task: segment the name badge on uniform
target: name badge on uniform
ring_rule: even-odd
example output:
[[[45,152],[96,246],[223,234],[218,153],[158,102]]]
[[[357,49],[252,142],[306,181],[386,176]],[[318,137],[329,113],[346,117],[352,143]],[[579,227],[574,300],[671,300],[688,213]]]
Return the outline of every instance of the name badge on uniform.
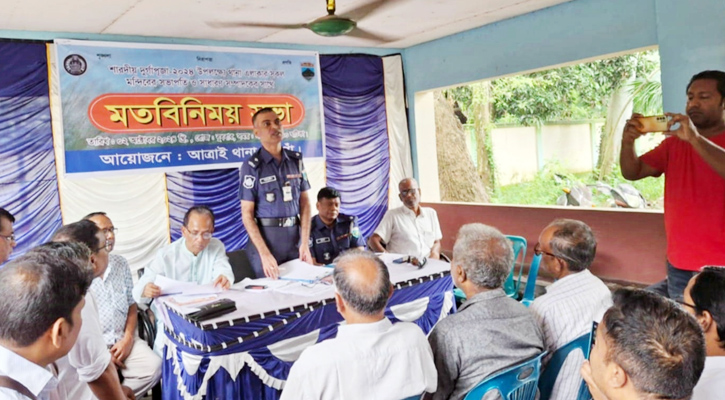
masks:
[[[276,177],[277,176],[273,175],[271,176],[270,176],[259,179],[259,183],[261,184],[265,184],[276,181]]]
[[[288,185],[283,186],[283,200],[284,202],[288,202],[293,200],[292,191],[292,187],[287,184]]]
[[[318,244],[324,243],[328,243],[330,242],[330,238],[328,237],[325,237],[321,238],[315,239],[315,243]]]

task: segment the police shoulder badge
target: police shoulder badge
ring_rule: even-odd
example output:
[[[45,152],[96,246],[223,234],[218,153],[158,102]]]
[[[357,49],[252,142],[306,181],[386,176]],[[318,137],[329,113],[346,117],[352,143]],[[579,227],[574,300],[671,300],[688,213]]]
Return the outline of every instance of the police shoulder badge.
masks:
[[[245,175],[244,178],[243,183],[243,187],[249,189],[253,188],[255,181],[255,177],[250,175]]]
[[[360,230],[356,225],[351,232],[351,235],[355,238],[359,238],[361,233],[360,234]]]

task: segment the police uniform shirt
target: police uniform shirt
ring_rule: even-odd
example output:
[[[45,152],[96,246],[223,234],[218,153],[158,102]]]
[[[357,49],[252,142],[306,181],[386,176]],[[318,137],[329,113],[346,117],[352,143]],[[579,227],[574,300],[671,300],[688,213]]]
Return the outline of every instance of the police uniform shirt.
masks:
[[[240,199],[255,202],[255,218],[281,218],[297,216],[300,211],[300,193],[309,190],[310,186],[304,167],[301,153],[299,152],[282,149],[282,158],[279,166],[272,155],[261,146],[260,149],[247,159],[241,166]],[[285,191],[291,191],[291,196],[285,199]]]
[[[318,263],[330,263],[342,252],[351,248],[361,247],[365,245],[365,240],[361,233],[355,216],[348,216],[343,214],[339,214],[332,228],[329,228],[321,219],[318,214],[312,218],[310,236],[310,253]]]

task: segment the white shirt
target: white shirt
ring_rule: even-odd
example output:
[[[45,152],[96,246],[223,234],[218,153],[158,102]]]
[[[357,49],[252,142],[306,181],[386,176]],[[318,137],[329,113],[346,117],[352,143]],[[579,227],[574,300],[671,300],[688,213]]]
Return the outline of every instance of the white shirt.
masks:
[[[324,341],[306,349],[292,367],[280,400],[298,399],[303,400],[353,400],[357,399],[398,400],[428,392],[434,392],[437,385],[437,376],[432,353],[425,336],[419,327],[415,324],[403,322],[393,324],[385,318],[379,322],[364,324],[341,325],[338,329],[337,337]]]
[[[383,219],[374,232],[386,243],[386,251],[393,253],[405,254],[421,258],[428,257],[435,241],[441,239],[442,235],[436,211],[432,208],[420,207],[420,213],[417,217],[414,212],[404,206],[387,211]]]
[[[94,297],[90,291],[85,296],[86,302],[81,312],[82,320],[82,325],[76,342],[67,355],[56,362],[58,367],[60,383],[58,387],[60,398],[64,398],[76,400],[90,400],[95,398],[88,384],[98,379],[105,370],[111,361],[111,356],[103,338],[103,333],[99,320],[98,313]]]
[[[722,400],[725,396],[725,356],[711,356],[706,357],[704,369],[700,378],[693,391],[692,400]]]
[[[109,255],[109,264],[104,274],[101,278],[94,279],[90,288],[97,302],[99,318],[103,332],[105,344],[110,347],[123,338],[128,317],[129,307],[135,304],[132,294],[133,283],[129,266],[127,260],[121,256],[113,254]]]
[[[8,376],[24,386],[34,395],[40,400],[47,400],[51,398],[50,393],[55,391],[58,381],[50,371],[26,359],[4,347],[0,346],[0,375]],[[25,400],[29,398],[13,390],[5,388],[0,388],[0,399],[5,400]]]
[[[545,349],[550,352],[544,363],[548,362],[552,354],[559,348],[587,332],[591,331],[593,321],[599,321],[607,309],[612,306],[611,292],[603,282],[586,269],[583,271],[569,275],[548,286],[546,294],[535,299],[530,307],[544,333]],[[556,382],[552,390],[551,400],[563,400],[576,399],[582,379],[579,370],[584,359],[582,352],[574,350],[567,358],[561,368]]]

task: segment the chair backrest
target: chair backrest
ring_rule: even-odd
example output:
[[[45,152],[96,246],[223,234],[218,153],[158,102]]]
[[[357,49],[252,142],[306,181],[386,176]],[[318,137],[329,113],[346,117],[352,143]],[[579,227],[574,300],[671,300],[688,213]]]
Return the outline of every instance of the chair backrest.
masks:
[[[577,349],[581,350],[585,359],[588,359],[591,348],[591,342],[593,331],[591,331],[582,335],[556,350],[553,354],[541,376],[539,382],[540,400],[549,400],[560,370],[568,356],[571,352]],[[578,400],[592,399],[583,380],[581,380],[579,395]],[[582,393],[582,385],[584,388],[584,393]]]
[[[492,376],[486,378],[467,394],[464,400],[482,400],[486,393],[492,390],[496,390],[500,392],[502,398],[506,400],[535,400],[537,391],[537,385],[540,374],[542,358],[546,355],[546,351],[536,357],[497,373]]]
[[[254,279],[256,278],[256,274],[252,268],[248,257],[246,253],[243,249],[242,249],[226,253],[234,275],[234,284],[248,277]]]
[[[531,263],[523,297],[520,302],[527,307],[533,302],[535,295],[536,280],[538,275],[538,272],[542,256],[540,255],[535,255]]]
[[[513,298],[517,298],[522,276],[524,262],[527,249],[527,241],[524,237],[509,235],[505,236],[512,242],[514,255],[514,263],[510,272],[504,284],[504,290],[509,297]],[[518,265],[518,275],[516,278],[516,271]]]

